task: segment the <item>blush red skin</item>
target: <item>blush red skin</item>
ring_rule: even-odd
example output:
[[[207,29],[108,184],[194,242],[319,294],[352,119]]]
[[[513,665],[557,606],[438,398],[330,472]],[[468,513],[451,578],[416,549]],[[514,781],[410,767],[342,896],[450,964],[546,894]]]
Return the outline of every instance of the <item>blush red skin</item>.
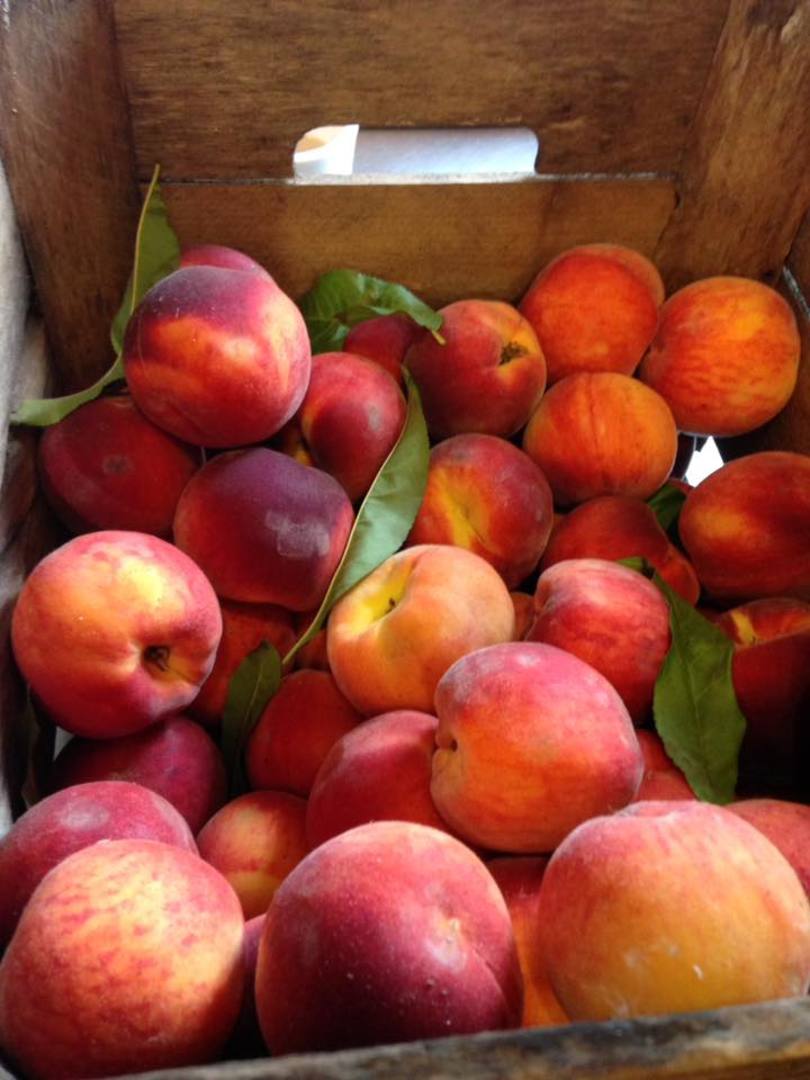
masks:
[[[351,328],[344,343],[345,351],[363,356],[379,365],[391,375],[398,384],[402,384],[402,370],[404,358],[409,347],[420,335],[421,329],[410,317],[402,313],[396,313],[365,320]]]
[[[202,462],[199,450],[184,443],[158,428],[143,416],[128,396],[98,398],[80,407],[59,422],[45,429],[38,447],[39,474],[47,500],[61,521],[75,534],[98,529],[135,530],[169,538],[177,502],[187,482]]]
[[[185,268],[192,266],[204,266],[255,273],[260,274],[272,280],[268,272],[256,261],[241,251],[227,246],[211,244],[204,244],[185,249],[181,254],[180,261],[180,267]]]
[[[742,800],[729,804],[727,808],[756,828],[778,848],[794,869],[806,892],[810,898],[810,806],[792,801],[768,798]]]
[[[210,460],[188,484],[179,503],[174,525],[175,543],[202,567],[220,596],[249,603],[274,603],[294,611],[306,611],[318,607],[341,556],[353,523],[353,508],[344,490],[334,478],[319,470],[299,464],[283,454],[263,448],[225,453]],[[223,529],[224,522],[239,522],[239,529]]]
[[[639,789],[632,802],[693,799],[697,798],[682,772],[667,755],[662,740],[655,733],[645,730],[637,730],[637,736],[644,760],[644,773]]]

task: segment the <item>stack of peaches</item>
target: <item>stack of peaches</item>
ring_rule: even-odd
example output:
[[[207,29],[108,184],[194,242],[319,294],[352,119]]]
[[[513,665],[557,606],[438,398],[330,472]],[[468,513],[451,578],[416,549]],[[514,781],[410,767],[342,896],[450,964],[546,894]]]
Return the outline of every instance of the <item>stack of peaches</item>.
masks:
[[[810,458],[792,451],[757,453],[725,465],[692,490],[674,472],[678,450],[696,435],[736,435],[759,427],[783,409],[796,384],[800,342],[792,309],[774,289],[733,276],[697,281],[666,299],[657,268],[635,251],[597,243],[563,253],[540,272],[519,304],[466,299],[443,308],[440,336],[397,314],[369,318],[351,329],[342,351],[313,356],[302,313],[258,263],[228,248],[196,248],[144,296],[128,324],[122,353],[128,392],[96,398],[47,430],[39,446],[43,491],[72,538],[43,559],[25,582],[13,615],[12,649],[38,711],[71,736],[49,768],[45,792],[0,843],[0,1050],[27,1077],[101,1076],[212,1061],[224,1056],[325,1050],[495,1029],[684,1011],[806,994],[810,980],[810,810],[766,781],[794,774],[810,684]],[[671,648],[670,603],[655,582],[619,560],[638,556],[734,640],[733,685],[747,725],[740,762],[753,796],[721,806],[701,800],[652,729],[654,693]],[[417,386],[432,445],[424,497],[404,545],[336,601],[323,632],[295,651],[337,570],[363,499],[396,446],[408,415],[403,368]],[[248,736],[243,759],[249,791],[230,793],[219,743],[223,712],[237,668],[264,641],[289,658],[281,683]],[[677,527],[666,530],[647,501],[668,482],[686,493]]]

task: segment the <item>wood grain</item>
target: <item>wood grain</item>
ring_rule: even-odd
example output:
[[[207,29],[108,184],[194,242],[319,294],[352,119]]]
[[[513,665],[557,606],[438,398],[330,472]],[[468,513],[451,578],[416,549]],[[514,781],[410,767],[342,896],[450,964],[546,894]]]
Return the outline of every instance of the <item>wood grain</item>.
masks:
[[[54,365],[64,391],[88,386],[112,361],[108,327],[121,298],[130,271],[133,239],[139,206],[127,108],[118,72],[111,7],[103,0],[5,0],[0,28],[0,98],[4,107],[0,141],[25,247],[33,273],[39,305],[45,319]]]
[[[160,161],[165,175],[176,179],[289,178],[294,144],[307,130],[319,125],[358,122],[365,127],[528,126],[541,137],[542,171],[673,171],[677,166],[719,35],[729,0],[576,0],[547,0],[529,5],[522,0],[412,0],[408,3],[274,0],[273,4],[207,0],[196,5],[194,18],[179,17],[177,5],[160,0],[117,0],[114,5],[123,65],[130,98],[141,179]]]
[[[810,204],[810,0],[733,0],[682,165],[679,182],[680,203],[656,251],[656,260],[671,290],[699,277],[728,273],[776,281],[802,219]]]
[[[349,267],[405,284],[434,306],[471,295],[516,300],[548,259],[570,245],[597,240],[616,241],[651,253],[675,203],[674,188],[668,181],[573,181],[529,179],[514,182],[383,184],[342,182],[313,185],[284,182],[242,185],[166,184],[163,188],[171,220],[183,244],[220,242],[245,250],[268,268],[283,289],[297,298],[307,290],[318,274],[332,268]]]

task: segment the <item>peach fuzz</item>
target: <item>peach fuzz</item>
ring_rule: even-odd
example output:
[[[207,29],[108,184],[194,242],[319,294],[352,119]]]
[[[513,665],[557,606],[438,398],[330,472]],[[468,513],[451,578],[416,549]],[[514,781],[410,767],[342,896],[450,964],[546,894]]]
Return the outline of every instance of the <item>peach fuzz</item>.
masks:
[[[339,600],[330,613],[327,628],[327,650],[330,667],[339,688],[359,712],[369,716],[401,708],[431,712],[436,684],[449,667],[460,657],[483,646],[511,640],[514,632],[514,610],[507,588],[495,570],[482,558],[464,549],[439,545],[416,545],[390,557]]]
[[[810,897],[810,806],[790,801],[769,798],[744,799],[728,805],[728,809],[747,821],[771,841],[779,850],[794,869],[806,892]]]
[[[74,534],[101,529],[135,530],[169,538],[177,502],[187,482],[202,462],[199,450],[186,445],[154,425],[142,415],[128,396],[104,396],[84,404],[59,422],[45,429],[39,443],[38,456],[39,475],[47,500],[62,523]]]
[[[484,300],[463,300],[441,308],[443,345],[425,329],[406,353],[405,362],[419,388],[429,431],[433,439],[473,432],[504,436],[512,435],[523,427],[542,396],[546,383],[546,364],[533,329],[515,308],[503,302]]]
[[[328,352],[313,357],[309,386],[297,415],[305,445],[310,451],[314,464],[336,478],[344,488],[352,502],[358,502],[365,494],[400,435],[406,418],[406,404],[404,396],[393,378],[371,361],[347,352]]]
[[[248,741],[245,760],[251,788],[284,791],[305,797],[309,795],[318,770],[334,745],[363,719],[338,689],[332,676],[327,672],[315,670],[299,670],[285,676],[260,717]]]
[[[680,430],[700,435],[735,436],[758,428],[776,415],[786,405],[796,385],[800,354],[800,340],[796,319],[787,301],[769,286],[755,280],[738,277],[710,277],[687,285],[669,298],[662,309],[659,328],[638,373],[641,379],[665,398]]]
[[[292,613],[275,604],[250,604],[224,600],[220,603],[223,625],[223,632],[212,671],[189,708],[191,715],[205,725],[214,728],[220,725],[231,678],[242,661],[264,641],[273,644],[283,658],[297,638]]]
[[[180,500],[174,522],[175,543],[203,568],[220,597],[246,602],[276,604],[297,612],[317,608],[341,557],[353,523],[354,514],[348,496],[335,479],[320,470],[304,466],[278,452],[262,447],[222,454],[210,460],[189,482]],[[224,529],[225,522],[238,523],[239,528]]]
[[[515,857],[504,856],[492,859],[486,865],[501,890],[509,910],[524,983],[524,1004],[521,1026],[525,1028],[561,1025],[567,1023],[568,1019],[550,985],[540,949],[538,927],[541,916],[539,904],[540,887],[547,862],[546,858],[529,856]]]
[[[637,735],[644,762],[644,774],[634,802],[649,801],[697,799],[682,771],[677,767],[667,754],[662,741],[656,733],[645,730],[638,730]]]
[[[547,361],[549,384],[578,371],[611,371],[632,375],[657,329],[659,309],[664,297],[664,287],[657,269],[645,256],[631,249],[612,244],[592,244],[572,248],[558,256],[541,271],[530,285],[519,306],[521,311],[533,326]]]
[[[669,606],[661,591],[644,576],[615,562],[599,559],[573,559],[557,563],[543,572],[538,580],[534,598],[534,621],[526,640],[554,645],[577,656],[605,676],[620,695],[634,723],[640,723],[651,713],[654,688],[670,646]]]
[[[548,391],[531,417],[523,435],[523,448],[543,471],[553,491],[555,504],[565,506],[603,495],[625,495],[646,498],[660,488],[672,471],[677,449],[677,432],[672,415],[665,401],[648,387],[627,375],[611,372],[584,372],[568,376],[557,383]]]
[[[810,980],[810,906],[798,877],[779,851],[758,831],[729,810],[696,801],[640,802],[617,814],[588,821],[570,835],[550,859],[541,888],[541,940],[552,985],[572,1020],[599,1020],[715,1008],[806,994]]]
[[[173,272],[148,290],[130,318],[124,337],[122,357],[127,383],[136,404],[154,423],[187,442],[208,447],[234,447],[263,441],[278,431],[295,412],[304,397],[310,375],[311,351],[304,319],[292,300],[265,274],[207,265],[192,265]]]
[[[446,439],[432,449],[425,495],[407,541],[411,544],[441,543],[465,548],[484,558],[497,570],[509,588],[515,588],[534,570],[545,547],[551,530],[553,515],[551,490],[541,470],[520,449],[503,439],[486,434],[465,434]]]
[[[197,849],[188,824],[164,798],[138,784],[116,780],[91,782],[69,787],[38,802],[20,817],[0,841],[0,879],[4,883],[0,893],[0,951],[11,937],[20,915],[34,890],[47,873],[69,855],[100,840],[111,839],[149,839],[174,845],[195,853]]]
[[[47,875],[32,897],[0,966],[0,1046],[21,1072],[30,1077],[97,1077],[206,1063],[217,1058],[236,1020],[244,987],[243,920],[235,893],[219,874],[191,852],[148,840],[106,840],[73,854]]]
[[[306,826],[309,844],[313,848],[348,829],[376,820],[404,820],[446,830],[446,826],[433,803],[430,793],[431,767],[437,721],[434,716],[413,710],[402,710],[384,714],[367,721],[338,741],[326,757],[316,777],[307,805]]]
[[[703,586],[713,597],[745,601],[771,596],[790,596],[810,601],[810,471],[810,456],[788,451],[765,451],[733,460],[705,478],[687,497],[679,518],[679,535]]]
[[[212,817],[197,836],[200,856],[219,871],[229,882],[239,898],[245,919],[250,919],[265,912],[276,890],[287,875],[308,851],[305,833],[305,801],[295,796],[282,792],[256,791],[237,797],[228,803]]]
[[[575,656],[553,646],[533,643],[511,643],[478,650],[455,663],[440,681],[434,698],[438,722],[431,792],[438,811],[457,835],[488,850],[530,854],[551,852],[572,829],[590,817],[625,807],[635,794],[642,777],[643,761],[631,720],[617,692],[603,676]]]
[[[23,584],[13,613],[12,638],[15,659],[42,704],[62,727],[75,734],[104,738],[130,734],[183,709],[194,698],[211,669],[223,626],[214,590],[202,571],[186,554],[159,538],[135,532],[101,531],[74,538],[41,560]]]
[[[586,501],[572,510],[555,524],[540,565],[542,571],[564,560],[579,558],[595,558],[615,560],[638,556],[645,558],[669,585],[691,604],[696,604],[700,594],[700,584],[690,563],[670,541],[652,509],[640,499],[628,496],[603,496]]]
[[[139,784],[163,797],[180,813],[195,834],[226,800],[226,775],[224,762],[218,746],[200,726],[184,716],[174,716],[133,734],[115,739],[97,740],[74,737],[60,751],[49,772],[49,788],[53,791],[94,781],[121,780]]]
[[[522,1007],[522,982],[508,910],[497,886],[479,858],[454,838],[425,826],[403,822],[375,822],[336,836],[310,853],[280,887],[270,908],[259,951],[256,992],[260,1026],[272,1054],[332,1050],[350,1046],[375,1045],[518,1026]]]
[[[343,346],[345,350],[365,357],[379,365],[391,375],[398,384],[402,384],[402,370],[404,358],[408,349],[420,334],[420,327],[405,313],[394,313],[362,321],[350,329]]]

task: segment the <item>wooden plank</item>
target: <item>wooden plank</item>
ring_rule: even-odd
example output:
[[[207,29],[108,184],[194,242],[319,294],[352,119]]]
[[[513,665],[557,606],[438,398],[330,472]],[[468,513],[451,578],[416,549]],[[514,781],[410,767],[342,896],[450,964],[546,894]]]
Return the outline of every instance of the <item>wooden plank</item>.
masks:
[[[810,302],[810,211],[805,217],[795,237],[788,260],[788,266],[796,281],[806,301]]]
[[[105,0],[5,0],[0,28],[0,98],[4,107],[0,143],[23,238],[33,272],[39,305],[45,318],[54,365],[64,389],[71,390],[88,384],[112,362],[108,330],[128,277],[139,204],[135,182],[128,112],[118,71],[111,9]]]
[[[810,203],[810,0],[733,0],[682,167],[679,205],[655,253],[670,290],[698,277],[730,273],[776,281],[800,223]]]
[[[729,0],[576,0],[551,0],[529,5],[522,0],[411,0],[407,3],[276,0],[271,4],[208,0],[197,5],[193,18],[179,16],[178,6],[161,0],[115,0],[115,12],[123,66],[132,107],[140,176],[146,178],[157,160],[174,179],[282,178],[290,176],[294,144],[308,129],[324,124],[357,122],[368,127],[528,126],[541,137],[543,171],[673,171],[677,166],[725,16]]]
[[[574,181],[529,179],[515,182],[378,184],[343,181],[314,185],[285,182],[237,185],[167,183],[163,189],[172,223],[184,244],[216,242],[238,247],[264,263],[284,290],[296,298],[308,289],[318,274],[334,267],[351,267],[405,284],[435,306],[470,295],[517,300],[545,261],[572,244],[603,240],[624,243],[650,254],[675,204],[673,184],[660,180],[620,181],[616,180]]]

